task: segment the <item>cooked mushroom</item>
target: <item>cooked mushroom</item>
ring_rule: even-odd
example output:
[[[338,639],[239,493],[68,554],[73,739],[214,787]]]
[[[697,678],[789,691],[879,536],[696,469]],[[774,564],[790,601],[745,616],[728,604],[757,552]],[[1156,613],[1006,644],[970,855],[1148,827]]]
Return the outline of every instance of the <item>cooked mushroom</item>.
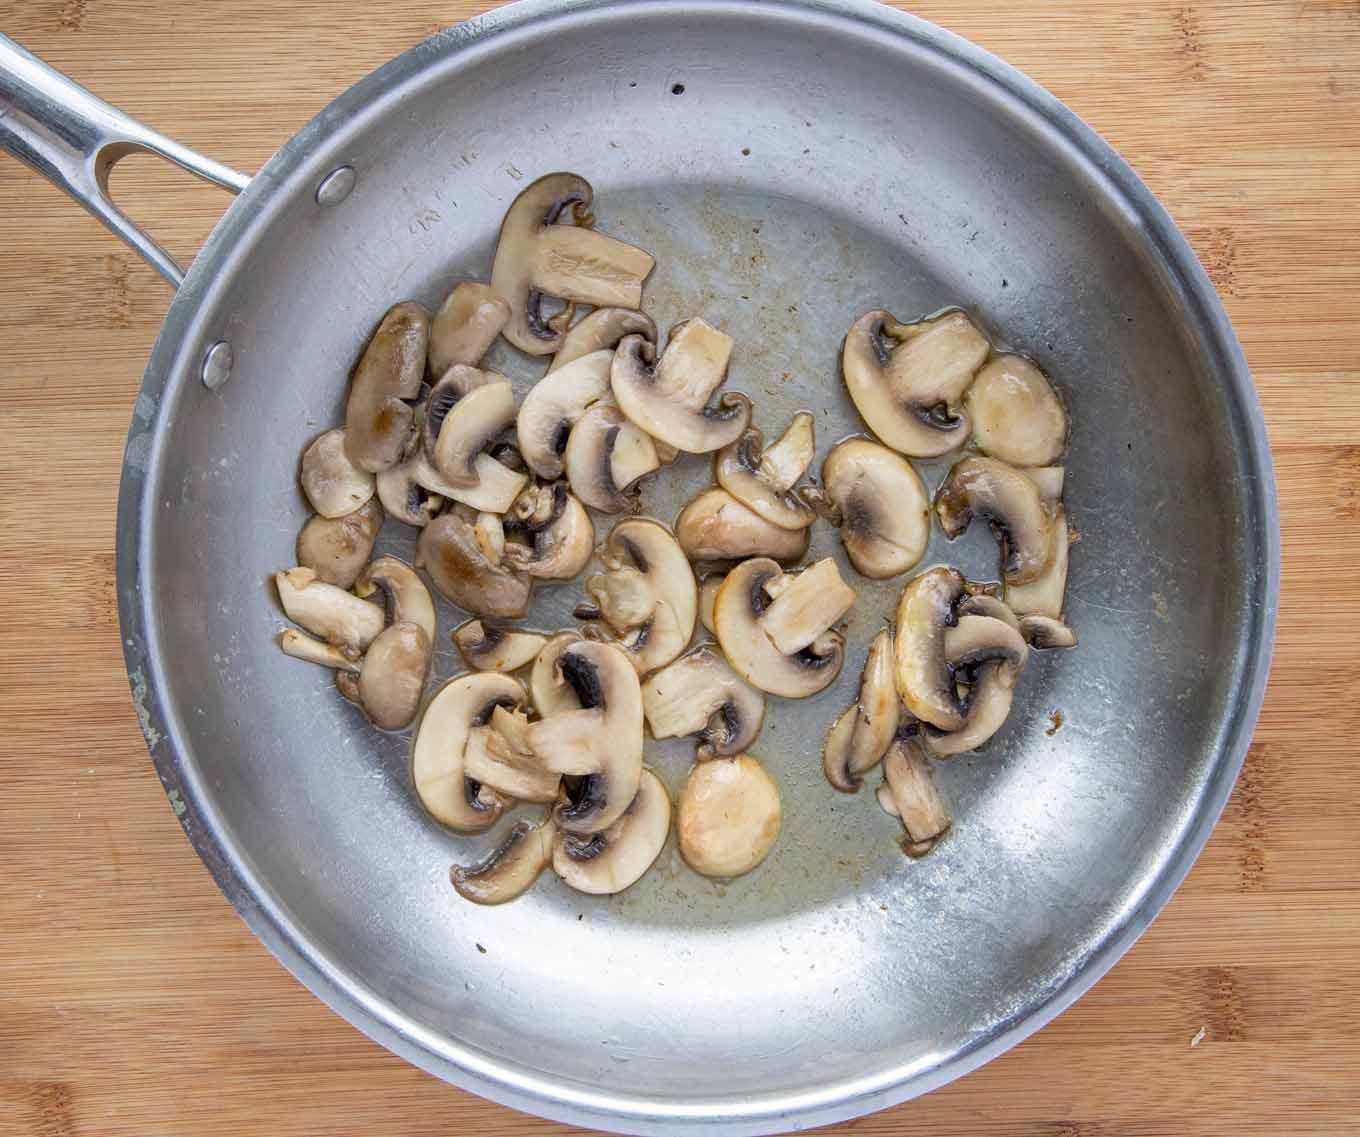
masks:
[[[709,398],[726,377],[733,339],[696,317],[673,327],[665,349],[658,359],[655,345],[638,335],[626,336],[616,350],[611,369],[611,386],[615,400],[628,418],[651,436],[687,453],[706,453],[717,450],[737,440],[750,424],[751,403],[743,394],[725,393],[715,408],[707,406]]]
[[[812,414],[799,412],[779,439],[769,447],[764,447],[762,431],[751,426],[733,443],[723,448],[715,458],[715,479],[719,485],[767,522],[785,529],[797,530],[810,526],[816,518],[815,510],[792,489],[815,455],[815,434]]]
[[[790,603],[781,609],[781,637],[787,642],[799,642],[805,646],[787,654],[781,651],[766,632],[765,620],[773,606],[768,589],[785,584],[786,578],[778,563],[768,558],[754,558],[741,563],[728,574],[717,595],[714,610],[715,633],[733,669],[748,682],[765,692],[791,698],[808,697],[826,688],[839,674],[844,658],[844,638],[828,628],[846,610],[842,607],[823,624],[822,620],[839,605],[809,610],[807,619],[795,618],[797,610],[803,610],[803,589],[796,590]]]
[[[772,524],[753,512],[724,489],[712,488],[702,492],[685,506],[677,519],[675,527],[676,536],[687,555],[695,562],[738,560],[753,556],[765,556],[781,561],[796,561],[806,553],[810,538],[810,529],[786,529]]]
[[[445,498],[426,489],[415,476],[418,463],[423,463],[423,457],[418,451],[415,456],[376,475],[377,497],[388,515],[414,527],[423,527],[444,507]]]
[[[357,675],[360,670],[362,656],[356,648],[344,648],[321,641],[290,628],[280,631],[278,638],[279,647],[288,656],[337,670],[347,671]]]
[[[1065,602],[1065,591],[1068,568],[1070,541],[1065,509],[1059,504],[1050,507],[1052,511],[1050,556],[1047,564],[1033,581],[1023,584],[1007,581],[1005,591],[1006,603],[1020,616],[1033,615],[1061,619]]]
[[[453,866],[450,876],[453,887],[464,898],[483,905],[496,905],[513,900],[528,890],[552,860],[556,827],[550,815],[535,823],[524,821],[516,822],[501,845],[483,860],[472,866]]]
[[[318,514],[311,517],[303,526],[296,543],[296,556],[299,566],[313,569],[320,580],[344,589],[351,588],[370,555],[384,520],[384,511],[378,499],[371,499],[353,512],[338,518],[326,518]]]
[[[832,507],[832,521],[838,526],[846,552],[856,571],[873,579],[887,579],[909,570],[924,556],[930,533],[930,501],[922,480],[908,461],[882,445],[857,437],[838,444],[827,457],[822,466],[823,494]]]
[[[487,285],[476,282],[462,282],[452,290],[432,320],[429,329],[428,361],[431,374],[440,378],[450,366],[457,364],[476,366],[492,345],[510,318],[510,305]]]
[[[479,540],[475,512],[463,506],[436,518],[422,530],[416,546],[416,566],[425,569],[437,589],[453,603],[471,613],[499,618],[519,618],[526,614],[532,585],[528,575],[490,558]]]
[[[424,375],[430,331],[429,317],[423,307],[410,301],[396,304],[384,316],[354,370],[347,399],[344,443],[350,458],[359,469],[373,474],[389,468],[401,460],[415,411],[409,402],[417,398]]]
[[[601,350],[579,357],[566,366],[550,370],[527,394],[519,410],[516,422],[516,436],[520,450],[529,468],[544,479],[555,479],[563,474],[563,459],[572,427],[578,422],[588,407],[609,393],[609,374],[614,352]]]
[[[598,554],[605,571],[587,579],[585,591],[595,605],[591,615],[599,614],[642,676],[674,660],[691,641],[697,617],[697,586],[687,558],[673,535],[660,523],[642,519],[629,519],[616,523]]]
[[[558,798],[562,776],[546,768],[541,758],[530,749],[527,742],[528,719],[524,712],[497,706],[486,724],[474,725],[469,733],[464,758],[464,772],[467,777],[506,797],[520,801],[550,803]]]
[[[990,617],[1002,620],[1017,631],[1021,631],[1021,624],[1014,612],[1003,600],[983,592],[966,594],[958,603],[955,610],[958,617],[970,614]]]
[[[644,768],[634,797],[620,817],[605,829],[587,836],[561,831],[556,839],[552,860],[554,870],[569,887],[588,894],[607,895],[621,892],[640,879],[661,852],[669,832],[671,817],[671,803],[663,783],[651,770]]]
[[[698,618],[701,625],[710,635],[716,635],[713,613],[717,595],[725,578],[724,574],[716,573],[706,574],[699,582],[698,603]]]
[[[512,313],[502,332],[513,345],[532,355],[545,355],[560,350],[564,333],[550,327],[541,314],[543,295],[599,306],[639,307],[643,282],[654,267],[654,257],[642,250],[594,231],[590,209],[594,194],[587,180],[571,173],[553,173],[539,179],[524,190],[511,205],[503,220],[492,272],[491,288],[508,302]],[[558,223],[569,210],[577,225]]]
[[[307,447],[302,456],[300,467],[300,481],[305,494],[315,512],[326,518],[342,517],[360,508],[375,494],[374,475],[357,467],[351,460],[346,450],[346,431],[342,428],[336,428],[322,434]]]
[[[568,330],[548,369],[551,373],[582,357],[607,349],[610,355],[625,336],[638,334],[654,344],[657,337],[657,329],[652,319],[641,311],[616,307],[597,308]]]
[[[945,653],[945,630],[956,619],[955,608],[965,591],[965,578],[955,569],[933,568],[913,579],[904,589],[898,604],[895,644],[897,690],[907,708],[916,718],[947,731],[958,730],[964,725],[965,715],[956,691],[954,677]]]
[[[476,487],[480,473],[474,466],[475,459],[486,452],[497,438],[515,423],[517,411],[511,382],[493,373],[482,373],[493,378],[474,386],[468,383],[469,389],[443,413],[432,457],[435,468],[450,485],[461,488]],[[456,364],[453,372],[474,370]]]
[[[761,619],[761,626],[773,645],[781,654],[792,655],[804,649],[845,614],[853,606],[856,594],[841,578],[835,561],[828,557],[795,574],[789,574],[766,583],[765,590],[773,598]]]
[[[546,488],[552,503],[551,511],[542,522],[531,522],[526,526],[531,544],[507,544],[504,559],[508,567],[521,570],[537,579],[572,579],[582,571],[591,558],[594,547],[594,526],[583,504],[560,482]]]
[[[1001,659],[1018,670],[1025,664],[1029,650],[1019,630],[1006,620],[991,616],[969,613],[959,615],[955,624],[944,629],[944,649],[948,664],[955,671],[972,668],[990,660]]]
[[[765,859],[778,837],[783,812],[777,787],[754,757],[744,754],[698,763],[691,772],[680,797],[677,813],[678,844],[683,859],[697,872],[710,877],[733,878],[751,871]]]
[[[848,333],[842,353],[842,368],[847,390],[868,427],[888,446],[912,457],[935,457],[956,448],[966,440],[972,427],[968,415],[957,404],[989,352],[988,342],[963,312],[954,312],[913,325],[905,325],[880,308],[857,319]]]
[[[383,629],[386,622],[383,608],[319,579],[314,569],[302,567],[296,567],[275,574],[275,581],[280,601],[288,618],[327,643],[361,650],[366,649]]]
[[[963,460],[953,467],[938,492],[936,507],[943,531],[952,539],[966,530],[975,515],[987,519],[1001,540],[1004,577],[1008,585],[1033,583],[1051,560],[1053,543],[1051,515],[1033,482],[1013,467],[992,458],[973,457]]]
[[[452,639],[465,663],[474,670],[485,671],[512,672],[527,666],[535,660],[549,640],[545,634],[486,626],[480,619],[471,619],[452,632]]]
[[[1020,471],[1034,483],[1042,498],[1050,504],[1060,502],[1063,494],[1065,479],[1065,468],[1061,466],[1041,466],[1024,468]]]
[[[424,630],[432,643],[436,635],[436,615],[429,591],[411,566],[392,556],[383,556],[376,559],[365,568],[357,580],[354,590],[356,595],[366,599],[381,590],[386,602],[389,623],[413,622]]]
[[[762,692],[748,684],[732,669],[716,645],[704,644],[664,667],[642,685],[643,710],[654,739],[695,735],[701,740],[697,753],[701,760],[716,756],[731,756],[745,750],[759,737],[766,703]]]
[[[828,736],[823,752],[823,768],[827,778],[833,787],[844,792],[856,792],[861,784],[861,776],[881,760],[898,729],[900,709],[893,671],[893,651],[891,634],[885,630],[878,633],[870,645],[857,700],[839,719]]]
[[[442,686],[427,705],[418,722],[413,748],[413,778],[420,800],[437,820],[461,833],[482,832],[496,822],[505,806],[502,798],[465,777],[465,752],[472,728],[487,723],[497,707],[520,709],[526,700],[523,687],[511,676],[488,672],[456,677]]]
[[[569,790],[569,800],[557,806],[556,819],[562,830],[583,835],[602,831],[619,819],[637,791],[642,768],[643,719],[640,685],[634,666],[621,649],[612,644],[585,640],[565,646],[557,656],[557,672],[574,690],[581,705],[578,709],[561,709],[528,727],[527,744],[549,770],[579,779]]]
[[[1060,620],[1042,615],[1027,615],[1019,620],[1019,629],[1026,642],[1036,649],[1054,649],[1071,648],[1077,646],[1077,638],[1072,628]]]
[[[565,630],[551,637],[540,651],[534,662],[530,677],[530,691],[533,704],[541,718],[547,718],[560,710],[578,708],[582,705],[573,686],[564,678],[557,665],[562,652],[568,647],[583,640],[582,634],[574,630]]]
[[[401,730],[416,718],[432,661],[433,647],[431,638],[419,623],[403,620],[389,625],[372,642],[364,654],[356,686],[348,687],[345,671],[337,672],[337,684],[348,696],[357,689],[357,700],[373,723],[382,729]]]
[[[476,483],[469,487],[456,486],[446,480],[418,446],[405,462],[378,477],[393,479],[392,497],[405,491],[408,505],[413,504],[409,483],[413,481],[427,494],[449,499],[481,512],[504,514],[509,510],[527,484],[528,475],[511,469],[488,453],[479,453],[472,462]],[[417,500],[414,505],[423,513],[432,511],[428,500],[422,507]]]
[[[1004,723],[1010,711],[1015,681],[1027,658],[1028,649],[1019,631],[1006,620],[977,614],[959,615],[957,625],[944,629],[945,656],[957,679],[965,683],[967,691],[961,702],[964,722],[958,730],[943,732],[927,727],[924,732],[924,744],[935,754],[943,756],[975,749],[991,738]]]
[[[589,407],[571,429],[564,453],[564,469],[572,490],[585,505],[607,513],[628,512],[636,507],[636,484],[644,476],[659,468],[659,461],[651,438],[640,428],[628,420],[612,400],[602,399]]]
[[[965,395],[965,405],[972,419],[974,442],[984,453],[1016,466],[1045,466],[1057,460],[1066,446],[1067,419],[1062,405],[1044,373],[1033,362],[1018,355],[1004,354],[993,357],[978,373]]]
[[[934,785],[925,753],[918,738],[904,735],[895,740],[884,759],[884,775],[897,816],[901,819],[906,832],[902,847],[910,857],[924,856],[951,827],[951,819]]]

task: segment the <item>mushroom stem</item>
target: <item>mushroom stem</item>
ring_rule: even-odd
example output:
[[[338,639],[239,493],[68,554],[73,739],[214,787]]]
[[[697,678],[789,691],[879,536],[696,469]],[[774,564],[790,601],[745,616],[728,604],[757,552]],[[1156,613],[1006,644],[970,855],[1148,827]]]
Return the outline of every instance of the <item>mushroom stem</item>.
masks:
[[[279,646],[286,655],[329,668],[357,673],[360,669],[359,657],[352,658],[337,646],[319,641],[294,629],[285,629],[280,631],[278,638]]]
[[[925,753],[917,739],[910,736],[899,736],[889,749],[884,761],[884,774],[894,805],[906,831],[903,847],[909,856],[919,857],[930,851],[951,825],[951,818],[933,782]]]

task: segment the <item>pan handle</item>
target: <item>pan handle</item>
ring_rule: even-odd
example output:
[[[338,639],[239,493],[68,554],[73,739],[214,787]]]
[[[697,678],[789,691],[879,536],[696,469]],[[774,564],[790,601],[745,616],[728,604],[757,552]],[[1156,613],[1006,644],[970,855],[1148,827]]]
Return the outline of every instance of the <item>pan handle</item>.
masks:
[[[151,153],[161,156],[205,180],[238,194],[250,180],[232,169],[200,155],[136,121],[37,59],[13,40],[0,33],[0,149],[8,151],[70,195],[135,250],[177,289],[185,271],[163,248],[116,207],[108,193],[109,174],[118,161],[132,153]]]

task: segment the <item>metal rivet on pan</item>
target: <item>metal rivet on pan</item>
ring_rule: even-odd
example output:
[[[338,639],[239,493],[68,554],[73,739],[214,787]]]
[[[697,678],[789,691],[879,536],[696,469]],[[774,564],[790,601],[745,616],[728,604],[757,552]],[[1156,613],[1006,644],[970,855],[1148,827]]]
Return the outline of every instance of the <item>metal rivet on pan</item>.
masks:
[[[218,341],[209,348],[204,357],[201,372],[202,381],[208,389],[217,389],[229,378],[234,362],[233,354],[230,344],[225,341]]]
[[[347,198],[354,188],[357,178],[356,172],[352,166],[346,165],[337,168],[324,177],[317,187],[315,198],[317,204],[326,207],[332,207],[341,203]]]

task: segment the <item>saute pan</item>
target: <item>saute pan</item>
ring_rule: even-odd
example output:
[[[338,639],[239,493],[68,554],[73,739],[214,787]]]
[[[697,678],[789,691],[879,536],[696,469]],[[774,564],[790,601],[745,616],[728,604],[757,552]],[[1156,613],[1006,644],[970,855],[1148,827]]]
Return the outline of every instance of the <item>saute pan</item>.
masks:
[[[1243,356],[1209,281],[1171,220],[1127,166],[1066,108],[1015,71],[952,35],[881,6],[820,0],[526,0],[435,36],[342,94],[249,179],[169,142],[0,40],[0,141],[111,224],[178,288],[134,406],[122,478],[117,545],[120,614],[133,697],[156,769],[187,833],[234,906],[282,963],[356,1027],[430,1072],[501,1103],[580,1124],[641,1134],[767,1134],[834,1122],[921,1094],[976,1067],[1043,1025],[1094,983],[1153,919],[1204,844],[1242,763],[1266,682],[1278,590],[1278,516],[1266,436]],[[694,876],[669,849],[645,879],[616,898],[586,898],[547,878],[516,904],[477,909],[451,893],[447,871],[499,839],[454,837],[429,820],[409,790],[409,737],[378,733],[336,695],[328,676],[281,655],[268,574],[289,564],[305,510],[295,479],[304,442],[340,419],[347,372],[382,312],[400,298],[436,304],[458,278],[487,278],[498,221],[532,178],[564,168],[593,181],[600,227],[657,254],[645,304],[662,326],[698,314],[737,337],[731,387],[750,393],[767,433],[804,406],[816,412],[820,452],[859,426],[837,376],[838,345],[854,315],[880,305],[911,319],[953,303],[969,309],[999,344],[1032,354],[1064,391],[1074,424],[1066,500],[1076,529],[1067,607],[1082,644],[1027,667],[1008,726],[983,752],[941,764],[939,781],[957,824],[924,861],[905,860],[871,794],[835,795],[818,769],[821,737],[852,696],[864,648],[903,582],[861,587],[842,679],[819,698],[773,705],[757,748],[785,797],[783,836],[760,870],[725,886]],[[151,150],[239,194],[187,273],[109,205],[104,190],[109,166],[131,150]],[[937,533],[924,565],[946,560],[983,579],[996,573],[995,547],[982,532],[949,545]],[[695,458],[645,492],[646,511],[667,520],[708,475]],[[565,625],[579,585],[543,590],[529,624]],[[650,746],[649,759],[674,790],[690,762],[685,746]],[[542,367],[502,346],[491,360],[524,390]],[[437,679],[458,669],[445,633],[461,616],[442,608]],[[819,525],[814,555],[839,555],[834,534]],[[384,549],[410,556],[410,531],[384,535]]]

